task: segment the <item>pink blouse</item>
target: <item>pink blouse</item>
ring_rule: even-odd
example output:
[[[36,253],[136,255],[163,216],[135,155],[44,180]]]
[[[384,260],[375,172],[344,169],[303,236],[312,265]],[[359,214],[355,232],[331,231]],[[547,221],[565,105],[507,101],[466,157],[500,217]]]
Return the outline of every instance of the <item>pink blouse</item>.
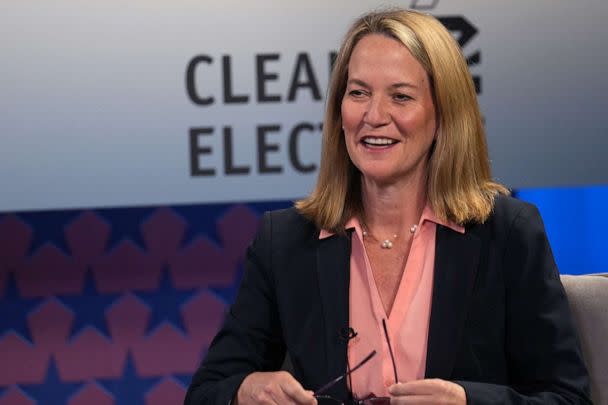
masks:
[[[354,366],[375,349],[377,353],[368,363],[351,375],[352,385],[351,389],[355,397],[363,398],[371,394],[378,396],[388,396],[387,387],[395,383],[392,363],[382,323],[385,318],[389,338],[393,350],[399,381],[402,382],[424,378],[433,282],[435,252],[436,224],[445,225],[460,233],[464,233],[464,228],[455,224],[442,222],[436,216],[428,203],[424,208],[417,229],[414,234],[408,258],[390,315],[386,315],[373,275],[363,242],[362,231],[358,221],[355,217],[348,222],[346,228],[354,228],[350,264],[349,310],[350,326],[359,334],[349,341],[348,360],[350,366]],[[319,238],[329,237],[333,234],[322,229]]]

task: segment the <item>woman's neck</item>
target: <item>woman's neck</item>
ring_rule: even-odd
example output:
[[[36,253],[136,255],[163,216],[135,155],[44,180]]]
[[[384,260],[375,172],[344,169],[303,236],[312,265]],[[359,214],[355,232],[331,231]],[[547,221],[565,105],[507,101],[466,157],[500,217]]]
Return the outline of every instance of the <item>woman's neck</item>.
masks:
[[[423,210],[426,204],[426,178],[421,178],[415,181],[387,184],[382,184],[362,178],[362,195],[363,211],[362,216],[363,226],[369,231],[380,236],[398,234],[402,235],[414,225],[418,223]]]

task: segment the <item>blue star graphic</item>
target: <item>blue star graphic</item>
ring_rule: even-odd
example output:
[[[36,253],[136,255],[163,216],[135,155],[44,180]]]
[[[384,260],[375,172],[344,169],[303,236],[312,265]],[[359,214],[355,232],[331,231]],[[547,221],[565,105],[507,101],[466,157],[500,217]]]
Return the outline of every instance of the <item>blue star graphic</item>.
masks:
[[[186,334],[181,313],[181,306],[196,294],[196,289],[182,290],[176,290],[172,284],[167,269],[163,269],[160,286],[155,292],[137,292],[136,295],[140,297],[150,308],[151,314],[147,330],[148,333],[160,325],[163,321],[167,321]]]
[[[28,254],[30,255],[41,247],[45,243],[50,242],[65,254],[70,254],[65,237],[65,226],[80,215],[80,211],[74,210],[58,210],[56,211],[28,212],[18,214],[19,218],[32,227],[33,231],[32,243]]]
[[[156,209],[150,208],[132,207],[134,208],[118,208],[96,210],[96,213],[106,220],[111,226],[111,230],[107,246],[110,250],[115,247],[125,239],[129,239],[139,247],[145,250],[145,244],[142,237],[140,226]]]
[[[20,385],[20,387],[29,395],[36,400],[38,404],[67,404],[69,399],[82,385],[82,383],[66,383],[60,379],[54,358],[51,357],[45,381],[39,384]]]
[[[94,327],[108,338],[110,337],[106,319],[105,318],[105,310],[121,295],[115,294],[99,294],[91,271],[87,271],[85,278],[85,284],[83,294],[76,296],[61,296],[57,298],[73,311],[75,316],[70,337],[74,336],[89,325]]]
[[[131,354],[128,353],[122,377],[118,379],[105,379],[99,380],[102,386],[114,396],[115,400],[114,405],[145,405],[145,394],[161,379],[160,377],[148,378],[144,378],[137,375],[132,358]]]
[[[4,294],[0,298],[0,336],[11,330],[15,332],[32,343],[31,335],[27,323],[27,317],[32,311],[42,300],[37,298],[35,299],[20,297],[18,291],[13,273],[9,273],[6,281]]]
[[[182,245],[187,246],[197,237],[203,234],[212,241],[219,245],[220,241],[217,231],[216,219],[220,217],[232,206],[228,204],[209,204],[204,206],[204,210],[200,205],[194,205],[175,207],[174,209],[188,223]]]

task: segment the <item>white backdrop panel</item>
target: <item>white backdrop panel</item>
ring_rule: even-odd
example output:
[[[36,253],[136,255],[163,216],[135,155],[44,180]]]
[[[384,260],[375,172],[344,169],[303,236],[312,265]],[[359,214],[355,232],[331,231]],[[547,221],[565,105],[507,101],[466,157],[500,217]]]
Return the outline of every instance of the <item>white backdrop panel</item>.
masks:
[[[88,2],[64,0],[50,2],[8,0],[0,4],[0,47],[2,54],[0,81],[0,211],[285,199],[300,198],[312,188],[317,170],[302,170],[318,164],[322,115],[331,55],[353,18],[381,4],[374,1],[240,1],[148,0]],[[511,187],[608,183],[608,117],[608,34],[604,26],[608,16],[608,1],[553,1],[549,0],[498,2],[447,0],[381,3],[405,6],[434,4],[428,11],[439,17],[461,17],[478,30],[464,48],[466,57],[480,52],[480,63],[470,69],[481,81],[480,101],[485,118],[495,177]],[[210,105],[196,105],[187,93],[186,74],[189,63],[201,54],[204,60],[193,68],[194,90],[199,98],[214,98]],[[243,104],[226,101],[224,87],[229,80],[230,94],[247,98]],[[207,132],[191,143],[191,129]],[[266,96],[280,101],[260,101],[259,82]],[[321,97],[310,88],[313,76]],[[290,88],[294,88],[294,100],[288,100]],[[262,77],[256,69],[262,58]]]

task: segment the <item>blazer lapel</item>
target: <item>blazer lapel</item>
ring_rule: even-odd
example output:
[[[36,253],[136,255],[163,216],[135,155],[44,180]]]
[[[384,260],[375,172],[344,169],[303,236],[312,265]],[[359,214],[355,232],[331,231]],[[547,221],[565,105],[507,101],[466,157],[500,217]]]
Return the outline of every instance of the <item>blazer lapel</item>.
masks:
[[[447,379],[451,376],[466,316],[478,265],[481,243],[479,238],[468,230],[463,235],[444,226],[437,225],[434,277],[426,363],[426,377]]]
[[[317,267],[321,300],[325,330],[323,331],[325,340],[327,381],[337,377],[344,373],[346,369],[347,353],[347,345],[345,340],[340,338],[340,331],[349,326],[349,284],[350,252],[351,248],[350,235],[345,236],[334,235],[325,239],[319,240],[319,247],[317,253]],[[343,380],[327,392],[340,397],[347,395],[347,383]]]

